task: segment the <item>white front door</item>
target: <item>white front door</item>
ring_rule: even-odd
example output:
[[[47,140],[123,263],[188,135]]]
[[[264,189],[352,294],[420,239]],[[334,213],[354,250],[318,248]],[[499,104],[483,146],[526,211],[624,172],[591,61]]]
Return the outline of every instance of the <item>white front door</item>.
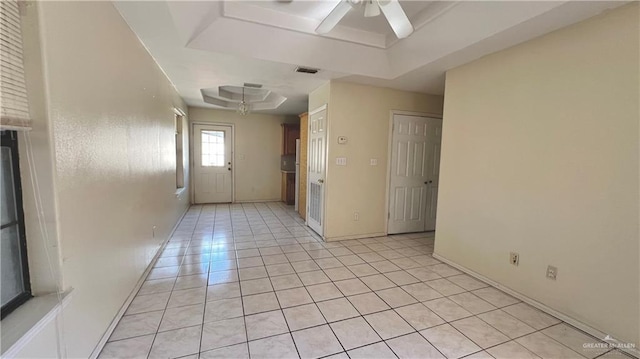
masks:
[[[434,230],[436,214],[442,120],[420,116],[394,115],[393,122],[391,165],[389,203],[389,212],[388,233],[404,233]]]
[[[195,203],[227,203],[232,202],[232,128],[229,126],[207,125],[201,125],[195,124],[194,129],[194,199]]]
[[[325,105],[309,113],[308,152],[307,202],[308,203],[307,216],[307,222],[308,226],[321,236],[323,235],[324,215],[324,182],[327,162],[326,151],[327,111]]]

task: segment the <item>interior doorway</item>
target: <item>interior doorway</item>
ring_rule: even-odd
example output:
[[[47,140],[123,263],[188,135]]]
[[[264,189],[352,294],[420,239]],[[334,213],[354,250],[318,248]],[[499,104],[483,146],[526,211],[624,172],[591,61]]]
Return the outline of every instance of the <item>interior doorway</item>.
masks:
[[[424,116],[393,114],[390,174],[388,234],[430,231],[435,230],[438,189],[442,124],[442,119]]]

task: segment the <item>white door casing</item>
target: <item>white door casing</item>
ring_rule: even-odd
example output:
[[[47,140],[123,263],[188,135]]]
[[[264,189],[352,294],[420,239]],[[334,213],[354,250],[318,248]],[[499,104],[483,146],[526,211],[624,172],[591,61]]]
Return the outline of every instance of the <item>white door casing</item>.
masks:
[[[434,230],[436,213],[439,167],[440,143],[442,120],[423,116],[403,115],[395,114],[393,120],[389,199],[389,210],[388,233],[404,233]]]
[[[194,202],[198,204],[201,203],[228,203],[232,202],[232,193],[233,189],[232,176],[232,150],[233,139],[231,126],[194,124],[193,129],[194,153]]]
[[[309,113],[308,150],[307,202],[307,225],[319,235],[323,236],[324,220],[324,183],[326,172],[327,159],[326,152],[327,124],[327,114],[326,105],[323,106]]]

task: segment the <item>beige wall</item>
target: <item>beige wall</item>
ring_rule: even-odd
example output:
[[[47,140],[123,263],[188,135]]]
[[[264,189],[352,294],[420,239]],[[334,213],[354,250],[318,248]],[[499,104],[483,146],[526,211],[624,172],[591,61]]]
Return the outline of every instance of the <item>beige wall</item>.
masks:
[[[410,111],[434,114],[442,114],[442,96],[436,96],[341,82],[330,82],[330,89],[321,88],[310,95],[310,104],[321,105],[324,98],[329,97],[328,106],[328,164],[325,191],[325,224],[324,233],[327,240],[335,240],[370,235],[386,234],[386,210],[388,169],[387,164],[390,130],[390,118],[392,110]],[[336,157],[347,157],[347,166],[335,166]],[[337,145],[337,136],[347,136],[348,144]],[[378,166],[370,166],[370,159],[378,159]],[[359,221],[354,221],[354,212],[359,212]]]
[[[639,343],[639,176],[639,40],[638,7],[636,3],[486,57],[448,72],[446,85],[439,199],[435,253],[620,340]],[[559,267],[557,281],[544,278],[547,265]],[[508,263],[510,250],[521,254],[518,268]]]
[[[36,169],[39,180],[52,188],[53,194],[47,193],[43,200],[55,201],[57,233],[56,247],[62,255],[62,276],[64,289],[73,288],[71,301],[63,313],[62,336],[67,357],[85,357],[89,356],[160,246],[189,204],[188,190],[177,197],[175,179],[174,107],[186,108],[176,91],[110,2],[43,2],[27,6],[25,23],[32,27],[25,31],[25,36],[37,36],[39,26],[44,81],[29,80],[30,85],[40,83],[40,88],[33,89],[35,97],[30,105],[39,126],[32,139],[45,161],[47,151],[53,151],[53,169]],[[54,322],[17,355],[27,357],[56,357]],[[37,241],[37,228],[28,231],[29,250],[43,245]],[[34,56],[37,47],[26,46],[26,57]],[[27,215],[32,223],[35,213],[29,210]],[[33,278],[35,284],[43,278]]]
[[[235,149],[235,162],[233,167],[235,171],[235,202],[265,201],[279,201],[281,194],[281,178],[280,165],[282,142],[282,123],[297,123],[300,119],[296,116],[269,115],[253,113],[243,116],[234,111],[189,107],[189,122],[207,123],[230,124],[234,125]]]

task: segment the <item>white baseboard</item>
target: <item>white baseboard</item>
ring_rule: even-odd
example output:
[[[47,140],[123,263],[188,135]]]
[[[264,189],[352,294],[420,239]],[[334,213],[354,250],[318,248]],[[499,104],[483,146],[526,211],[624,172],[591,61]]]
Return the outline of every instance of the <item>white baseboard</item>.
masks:
[[[135,297],[137,293],[143,284],[147,276],[157,261],[163,249],[164,249],[180,223],[188,211],[191,205],[189,205],[179,218],[167,237],[157,251],[150,263],[141,276],[135,286],[114,318],[89,357],[91,359],[96,359],[106,344],[108,340],[121,318],[123,317],[126,310]]]
[[[348,240],[359,239],[377,237],[382,237],[388,235],[384,232],[380,232],[378,233],[361,234],[357,235],[351,235],[335,237],[323,237],[326,242],[339,241]]]
[[[584,332],[604,341],[606,334],[601,331],[552,308],[527,296],[502,285],[470,269],[456,263],[433,252],[433,257],[467,274],[500,290],[538,309],[559,319]],[[620,350],[640,359],[640,351],[637,349],[625,349],[621,346]],[[622,345],[626,344],[614,339],[606,341],[615,345]]]

